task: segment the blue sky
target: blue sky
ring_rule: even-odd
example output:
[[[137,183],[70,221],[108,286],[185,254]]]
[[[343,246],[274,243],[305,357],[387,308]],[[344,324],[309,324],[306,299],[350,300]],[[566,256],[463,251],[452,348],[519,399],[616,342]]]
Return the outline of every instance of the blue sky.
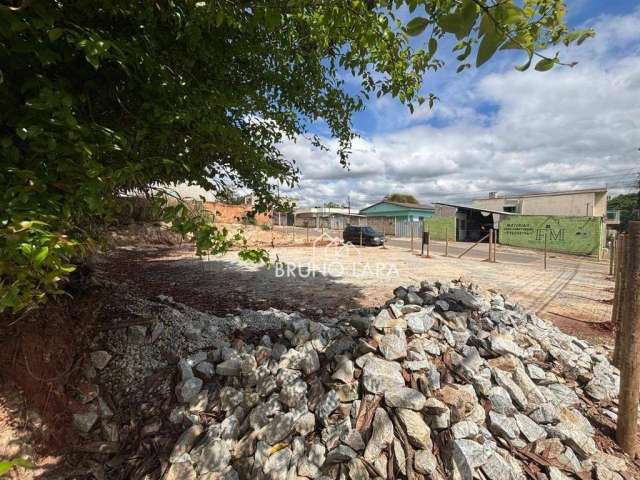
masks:
[[[568,22],[573,26],[590,26],[596,29],[596,37],[579,47],[561,51],[561,58],[580,62],[575,68],[557,68],[549,72],[516,72],[513,67],[524,62],[519,57],[501,52],[481,68],[455,74],[456,65],[451,55],[444,55],[446,68],[425,77],[424,93],[434,92],[441,100],[432,111],[423,105],[412,115],[397,101],[389,97],[371,100],[364,111],[354,116],[354,127],[360,136],[354,143],[350,171],[341,168],[334,153],[315,150],[304,138],[284,144],[282,150],[286,158],[295,159],[301,170],[301,185],[286,193],[297,198],[300,205],[320,205],[329,201],[343,203],[350,197],[352,205],[365,206],[393,191],[412,193],[422,202],[455,201],[467,203],[492,191],[531,191],[608,186],[613,194],[631,190],[632,177],[640,168],[640,9],[638,0],[568,0]],[[330,138],[325,138],[326,144],[335,145]],[[317,132],[324,134],[322,127],[316,126]]]

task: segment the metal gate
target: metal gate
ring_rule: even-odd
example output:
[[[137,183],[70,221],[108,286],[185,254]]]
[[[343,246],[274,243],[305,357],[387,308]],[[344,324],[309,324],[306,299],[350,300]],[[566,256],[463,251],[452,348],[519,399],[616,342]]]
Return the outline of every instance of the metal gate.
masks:
[[[409,221],[405,220],[396,222],[395,227],[395,237],[401,237],[410,238],[412,235],[412,229],[413,231],[413,236],[417,238],[421,238],[423,227],[423,223],[418,221]]]

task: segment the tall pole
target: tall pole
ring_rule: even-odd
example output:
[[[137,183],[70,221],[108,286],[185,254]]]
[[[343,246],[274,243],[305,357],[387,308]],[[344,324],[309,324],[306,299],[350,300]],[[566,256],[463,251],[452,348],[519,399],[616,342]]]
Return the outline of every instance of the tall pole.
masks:
[[[386,223],[387,222],[383,223],[383,234],[384,242],[382,246],[383,249],[386,249]]]
[[[445,252],[444,256],[448,256],[448,227],[445,227]]]
[[[547,232],[545,232],[544,241],[544,268],[546,271],[547,267]]]
[[[411,251],[413,254],[414,242],[414,227],[412,223],[411,228]]]
[[[493,228],[491,228],[489,232],[489,240],[488,245],[489,249],[488,254],[488,261],[491,262],[492,260],[493,240]]]
[[[430,238],[428,225],[427,227],[427,258],[430,258]]]
[[[496,261],[496,250],[498,234],[498,231],[494,229],[493,232],[493,253],[492,262],[495,263]]]
[[[616,241],[615,240],[613,241],[609,241],[609,276],[613,275],[614,260],[615,250],[615,245]]]
[[[623,274],[626,279],[625,286],[626,290],[625,301],[622,309],[625,347],[620,358],[621,366],[618,421],[617,430],[617,440],[623,451],[630,455],[633,460],[637,452],[636,437],[638,414],[638,405],[640,398],[640,221],[631,221],[629,226],[625,256],[626,260],[626,268]]]
[[[614,299],[612,309],[612,324],[616,332],[614,353],[613,356],[613,364],[620,368],[620,361],[624,347],[623,338],[625,334],[622,325],[623,314],[622,307],[625,302],[626,291],[625,287],[626,273],[626,255],[625,257],[627,234],[620,234],[617,239],[615,270],[615,280]]]

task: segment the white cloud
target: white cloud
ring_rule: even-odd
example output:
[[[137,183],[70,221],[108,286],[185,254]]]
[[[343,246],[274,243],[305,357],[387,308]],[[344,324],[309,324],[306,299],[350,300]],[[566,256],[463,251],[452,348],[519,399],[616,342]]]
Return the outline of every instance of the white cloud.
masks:
[[[412,117],[407,116],[402,107],[386,98],[374,103],[370,113],[376,122],[378,132],[356,140],[351,158],[351,168],[348,172],[341,168],[334,154],[316,150],[305,140],[283,145],[283,152],[287,157],[297,159],[302,175],[301,185],[293,192],[300,204],[315,205],[328,201],[346,201],[347,196],[359,206],[379,200],[384,194],[394,191],[413,193],[424,202],[447,199],[465,201],[492,190],[503,191],[539,190],[607,185],[615,192],[630,187],[634,171],[640,170],[640,31],[640,8],[633,15],[601,17],[592,22],[598,36],[580,47],[561,52],[563,58],[580,61],[576,68],[558,68],[546,73],[532,71],[521,73],[505,66],[498,71],[480,70],[467,77],[454,77],[444,88],[443,103],[432,112],[422,109]],[[335,142],[328,140],[328,144],[335,148]]]

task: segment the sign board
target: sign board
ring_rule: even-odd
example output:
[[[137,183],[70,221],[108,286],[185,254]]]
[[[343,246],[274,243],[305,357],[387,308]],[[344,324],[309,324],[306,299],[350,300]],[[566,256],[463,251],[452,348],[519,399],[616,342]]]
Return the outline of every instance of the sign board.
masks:
[[[515,215],[503,218],[500,224],[500,244],[539,249],[544,249],[546,239],[548,251],[582,255],[597,255],[600,248],[603,235],[603,219],[594,217],[572,217]]]

